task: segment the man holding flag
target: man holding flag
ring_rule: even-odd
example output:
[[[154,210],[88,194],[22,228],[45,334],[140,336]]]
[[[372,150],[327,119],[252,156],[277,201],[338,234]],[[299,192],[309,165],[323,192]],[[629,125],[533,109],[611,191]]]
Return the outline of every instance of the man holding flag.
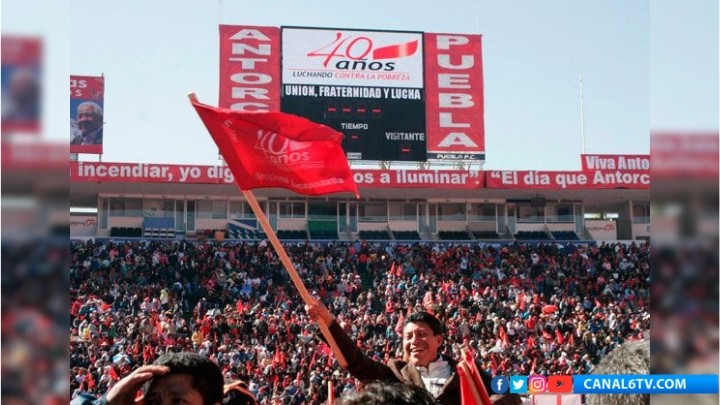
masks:
[[[305,195],[321,195],[340,192],[351,192],[359,199],[358,190],[341,144],[344,135],[333,129],[298,116],[277,112],[245,112],[216,108],[200,103],[193,92],[188,97],[219,149],[242,192],[278,255],[303,301],[308,305],[313,299],[305,286],[251,190],[258,188],[284,188]],[[345,365],[345,360],[325,324],[320,323],[320,328],[340,364]]]
[[[250,113],[210,107],[201,103],[192,92],[189,98],[232,172],[237,183],[275,249],[305,304],[310,317],[317,322],[323,335],[341,366],[347,368],[353,376],[364,381],[376,380],[397,381],[418,386],[427,390],[442,404],[461,404],[461,386],[472,388],[473,396],[463,395],[463,405],[490,405],[491,401],[487,394],[491,379],[487,375],[479,373],[473,363],[469,369],[464,358],[460,363],[465,377],[462,382],[457,372],[458,362],[440,357],[437,352],[443,341],[440,322],[432,315],[424,312],[407,316],[403,330],[404,361],[391,360],[387,366],[371,359],[360,351],[342,329],[324,305],[310,295],[250,189],[274,187],[284,188],[305,195],[320,195],[339,192],[350,192],[359,198],[359,194],[341,144],[344,135],[328,127],[297,116],[276,112]],[[521,404],[520,398],[516,394],[493,397],[495,404]]]
[[[335,318],[321,302],[315,300],[305,307],[308,314],[314,321],[328,325],[333,338],[339,347],[347,363],[346,369],[356,378],[364,382],[375,381],[400,382],[421,387],[428,391],[439,403],[447,405],[458,405],[483,404],[471,399],[461,399],[461,378],[456,369],[460,362],[444,357],[439,354],[443,341],[442,325],[438,319],[428,312],[418,312],[408,315],[405,319],[402,333],[404,358],[402,360],[392,359],[386,364],[373,360],[362,352],[344,332]],[[490,390],[491,377],[480,371],[482,384],[474,387],[479,391],[484,392],[485,398],[491,403],[501,405],[522,403],[518,395],[494,395],[488,398],[487,394]]]

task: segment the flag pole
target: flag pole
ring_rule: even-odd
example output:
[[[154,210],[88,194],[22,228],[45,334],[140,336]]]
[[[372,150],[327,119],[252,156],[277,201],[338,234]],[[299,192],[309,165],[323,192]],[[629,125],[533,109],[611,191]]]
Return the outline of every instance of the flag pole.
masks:
[[[243,195],[247,200],[271,243],[276,250],[280,259],[304,302],[307,304],[311,304],[311,296],[294,267],[288,255],[274,231],[272,227],[257,201],[251,190],[242,190]],[[327,341],[340,365],[345,368],[348,364],[329,330],[329,326],[324,321],[320,320],[318,324],[322,333]]]
[[[262,228],[276,251],[285,269],[290,276],[292,281],[304,302],[309,305],[311,302],[311,296],[299,275],[295,269],[288,255],[279,239],[277,237],[272,227],[251,190],[240,189],[260,223]],[[321,331],[337,360],[342,367],[346,368],[348,364],[339,347],[332,336],[328,326],[323,320],[317,322]],[[190,92],[187,97],[194,102],[199,102],[194,92]]]

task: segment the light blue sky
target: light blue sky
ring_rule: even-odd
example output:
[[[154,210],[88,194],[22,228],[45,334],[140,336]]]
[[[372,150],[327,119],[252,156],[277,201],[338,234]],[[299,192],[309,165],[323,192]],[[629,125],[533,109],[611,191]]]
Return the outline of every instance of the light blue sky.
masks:
[[[73,0],[67,10],[43,0],[6,0],[3,4],[3,31],[26,31],[33,25],[41,26],[54,48],[69,49],[69,74],[106,76],[104,161],[120,161],[189,164],[217,164],[217,150],[184,95],[193,89],[202,101],[216,105],[218,92],[218,24],[355,28],[470,33],[483,34],[487,169],[521,169],[570,170],[579,168],[582,145],[580,130],[579,73],[584,72],[586,153],[649,153],[649,131],[653,129],[717,129],[717,2],[697,0],[678,8],[667,1],[628,0],[518,1],[385,1],[353,2],[265,0],[261,1],[167,0],[148,1],[128,0],[120,2]],[[49,113],[50,128],[60,127],[60,131],[46,131],[50,137],[67,136],[68,104]],[[51,17],[36,16],[39,3],[49,7]],[[59,16],[68,16],[68,22],[57,22]],[[82,155],[83,160],[96,160],[94,156]],[[55,25],[42,25],[45,17]],[[51,88],[49,97],[59,92]]]

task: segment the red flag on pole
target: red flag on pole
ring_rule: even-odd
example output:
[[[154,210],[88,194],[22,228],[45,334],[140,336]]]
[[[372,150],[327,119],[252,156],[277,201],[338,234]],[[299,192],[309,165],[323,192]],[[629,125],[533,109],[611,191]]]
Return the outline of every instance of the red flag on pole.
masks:
[[[556,328],[555,331],[556,339],[559,345],[562,345],[564,341],[564,337],[558,328]]]
[[[499,334],[499,336],[502,340],[505,345],[509,344],[508,343],[508,338],[507,333],[503,325],[500,325],[498,330]]]
[[[278,112],[244,112],[211,107],[191,98],[192,103],[216,144],[232,172],[238,185],[244,190],[279,187],[291,190],[304,195],[319,195],[346,191],[351,192],[358,196],[358,191],[341,144],[343,135],[329,127],[295,115]]]
[[[519,306],[520,310],[524,311],[525,309],[526,304],[525,303],[525,296],[524,292],[521,291],[517,296],[517,301],[516,301]]]
[[[473,391],[471,387],[471,383],[468,377],[462,367],[458,367],[457,371],[460,383],[461,403],[463,405],[479,405],[481,404],[476,397],[477,393]]]
[[[318,195],[351,190],[359,198],[358,191],[341,146],[342,134],[327,127],[299,117],[280,113],[247,113],[215,108],[199,103],[194,93],[189,93],[189,99],[205,124],[229,166],[243,194],[266,234],[304,302],[309,305],[315,301],[309,292],[251,190],[262,187],[280,187],[308,195]],[[346,367],[348,363],[325,322],[321,321],[317,324],[341,367]]]
[[[107,366],[107,370],[108,374],[113,381],[118,381],[119,379],[119,377],[116,372],[113,366],[111,365],[109,366]]]
[[[88,370],[87,376],[86,378],[87,384],[87,388],[89,391],[93,390],[95,386],[95,382],[91,372]]]
[[[335,403],[335,398],[334,385],[332,380],[328,380],[328,396],[327,405],[334,405]]]
[[[399,310],[399,316],[395,327],[394,330],[396,333],[401,334],[403,330],[405,319],[405,317],[401,310],[400,312]],[[412,312],[408,312],[409,315]]]
[[[313,354],[309,363],[309,369],[313,369],[314,365],[316,361],[316,358],[318,350],[314,350],[313,353]]]
[[[461,385],[461,399],[462,397],[463,374],[467,385],[472,396],[468,398],[468,401],[462,400],[462,405],[490,405],[491,403],[490,398],[481,377],[480,373],[475,364],[472,354],[469,351],[462,349],[462,358],[457,367]]]

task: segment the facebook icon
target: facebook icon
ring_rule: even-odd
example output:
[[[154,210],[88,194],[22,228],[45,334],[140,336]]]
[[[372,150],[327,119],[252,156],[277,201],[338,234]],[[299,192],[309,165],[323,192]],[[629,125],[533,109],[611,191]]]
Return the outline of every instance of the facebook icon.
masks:
[[[507,392],[509,388],[509,384],[507,378],[503,376],[495,376],[491,382],[491,388],[494,393],[499,394],[503,394]]]

